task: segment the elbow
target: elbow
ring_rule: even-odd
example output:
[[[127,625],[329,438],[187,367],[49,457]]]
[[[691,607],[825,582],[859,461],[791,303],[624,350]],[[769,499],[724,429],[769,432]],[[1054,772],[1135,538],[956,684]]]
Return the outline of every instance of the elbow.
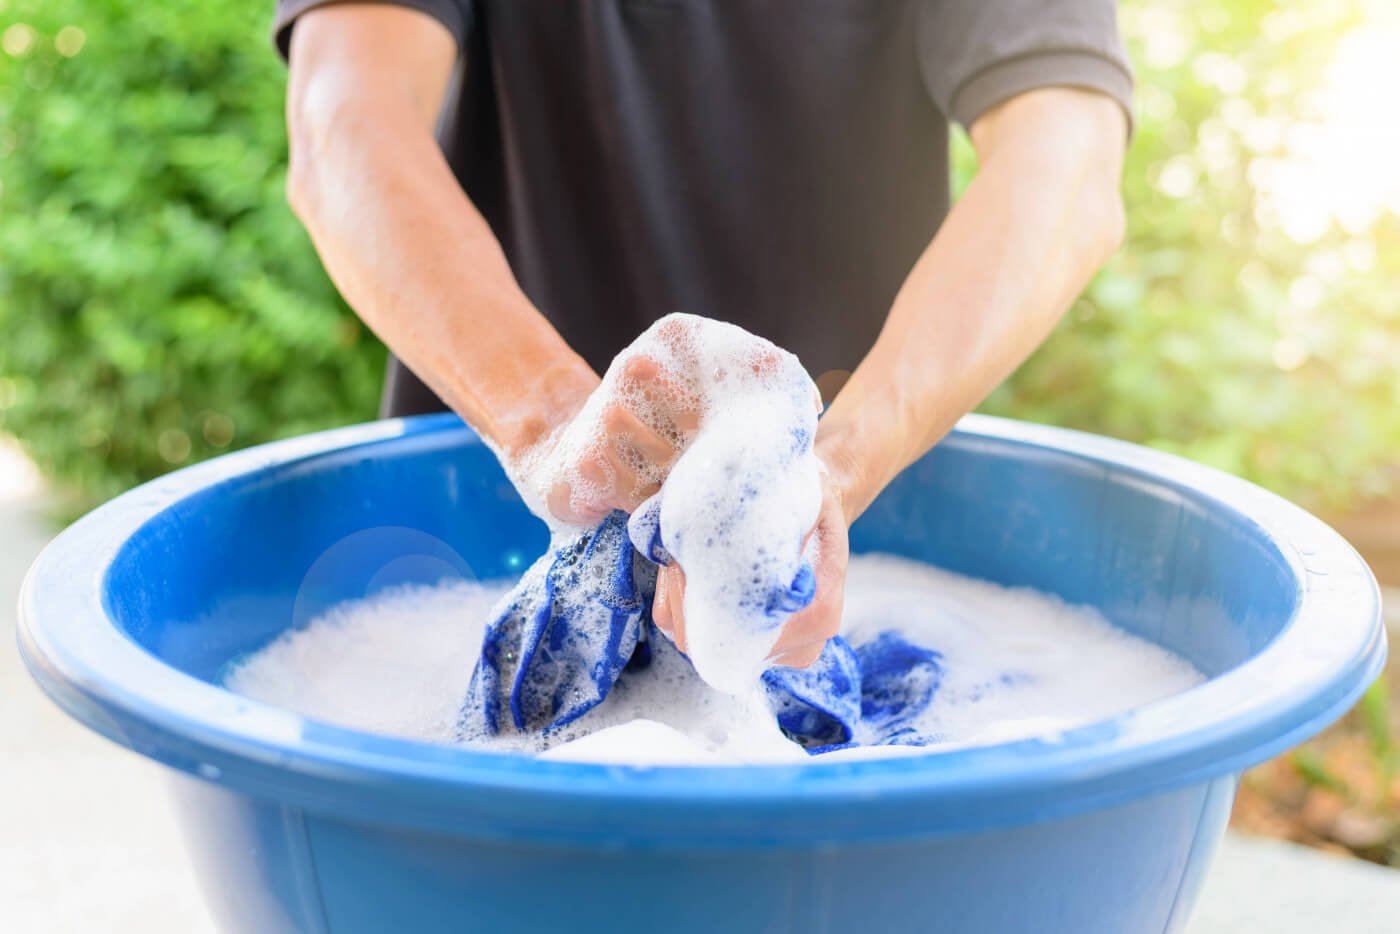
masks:
[[[1095,270],[1116,253],[1123,245],[1127,232],[1126,212],[1122,192],[1122,178],[1125,154],[1122,141],[1125,135],[1121,113],[1116,112],[1106,131],[1100,128],[1085,164],[1087,169],[1081,189],[1088,223],[1088,250],[1094,261]]]
[[[1085,186],[1080,204],[1080,217],[1082,222],[1079,226],[1081,250],[1091,274],[1110,259],[1122,246],[1126,236],[1126,212],[1116,172]]]
[[[344,168],[336,164],[336,155],[355,145],[356,123],[360,121],[350,89],[334,74],[298,75],[294,61],[293,74],[286,105],[286,119],[288,135],[288,167],[286,179],[286,197],[294,213],[308,229],[312,228],[327,203],[324,193],[335,189],[334,174]]]
[[[287,99],[288,161],[285,192],[290,208],[314,236],[319,228],[341,224],[347,207],[346,192],[362,188],[378,171],[392,163],[391,156],[422,144],[437,148],[430,132],[401,115],[403,108],[396,100],[382,99],[332,75],[316,76],[296,82]],[[387,140],[393,140],[392,153],[386,145]]]
[[[1126,213],[1120,187],[1115,179],[1100,199],[1102,203],[1097,212],[1098,220],[1097,225],[1098,231],[1097,244],[1099,264],[1105,262],[1121,248],[1126,238]]]
[[[293,144],[289,149],[288,169],[285,184],[285,197],[295,216],[305,224],[308,219],[311,181],[306,177],[307,172],[297,154],[296,148]]]
[[[296,157],[290,157],[285,187],[286,200],[294,215],[306,226],[310,225],[311,181],[305,177],[305,171],[298,169]]]
[[[318,161],[314,154],[312,118],[307,112],[304,100],[289,95],[287,110],[288,140],[288,166],[285,185],[286,198],[293,212],[302,223],[309,227],[312,222],[317,187]]]

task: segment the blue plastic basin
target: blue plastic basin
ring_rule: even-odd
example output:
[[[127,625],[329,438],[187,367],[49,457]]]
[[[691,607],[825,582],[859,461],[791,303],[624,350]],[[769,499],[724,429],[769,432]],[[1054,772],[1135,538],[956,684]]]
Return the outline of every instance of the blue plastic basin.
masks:
[[[1380,670],[1386,652],[1375,581],[1342,538],[1305,512],[1245,482],[1176,458],[1088,435],[975,417],[902,475],[852,530],[853,548],[902,554],[1004,584],[1031,585],[1100,608],[1114,623],[1183,655],[1211,676],[1203,686],[1062,737],[878,761],[720,769],[638,769],[536,761],[381,737],[327,725],[233,695],[216,686],[222,666],[333,603],[400,581],[517,572],[546,542],[485,448],[452,416],[436,416],[333,431],[245,451],[178,472],[116,499],[67,529],[36,562],[21,593],[21,650],[36,679],[65,710],[100,733],[167,766],[189,851],[213,913],[228,932],[776,931],[1157,932],[1181,930],[1227,819],[1240,770],[1309,737],[1342,714]]]

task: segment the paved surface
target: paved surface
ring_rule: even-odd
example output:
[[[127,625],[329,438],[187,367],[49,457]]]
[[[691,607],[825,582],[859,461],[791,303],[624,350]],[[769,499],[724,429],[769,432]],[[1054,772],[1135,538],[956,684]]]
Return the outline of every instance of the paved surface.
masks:
[[[1396,934],[1400,929],[1400,871],[1352,859],[1324,854],[1298,845],[1231,834],[1226,839],[1205,884],[1203,893],[1186,934]]]
[[[213,931],[184,860],[179,836],[164,800],[164,777],[156,766],[85,730],[47,700],[29,677],[14,646],[15,607],[22,574],[49,537],[51,528],[42,513],[35,482],[0,439],[0,930],[12,934],[203,934]]]
[[[76,725],[42,696],[24,670],[14,646],[15,602],[23,572],[50,536],[33,474],[0,439],[0,930],[9,934],[208,934],[213,931],[184,860],[181,841],[165,804],[161,769]],[[1223,846],[1187,934],[1318,934],[1392,934],[1400,929],[1400,872],[1272,841],[1230,837]]]

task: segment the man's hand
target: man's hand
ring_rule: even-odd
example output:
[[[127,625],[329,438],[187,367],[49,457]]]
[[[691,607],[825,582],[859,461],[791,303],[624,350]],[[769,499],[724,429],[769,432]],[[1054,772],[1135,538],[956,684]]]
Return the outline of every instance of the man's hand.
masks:
[[[723,432],[735,429],[733,399],[724,410],[708,410],[721,402],[704,398],[727,365],[718,365],[696,351],[703,341],[691,316],[675,315],[664,318],[616,358],[590,398],[566,425],[508,466],[536,509],[543,506],[553,517],[571,525],[591,527],[616,508],[630,513],[658,490],[707,417],[730,420]],[[828,473],[823,472],[821,510],[803,545],[816,577],[815,601],[788,621],[772,651],[782,664],[802,667],[813,662],[839,627],[847,552],[846,520],[841,507],[841,490]],[[771,378],[800,379],[811,389],[811,416],[820,412],[820,397],[792,360],[752,335],[731,349],[750,371],[730,372],[728,386],[743,398]],[[684,588],[686,583],[684,566],[676,558],[660,570],[652,617],[685,652]]]
[[[641,352],[618,356],[603,381],[607,394],[584,405],[571,421],[518,459],[524,487],[540,487],[545,506],[554,517],[570,525],[592,526],[616,508],[629,513],[659,489],[671,467],[700,425],[699,401],[684,389],[685,378],[661,361]]]
[[[770,656],[774,664],[803,669],[817,660],[829,639],[838,633],[843,609],[846,571],[849,558],[848,525],[842,506],[840,487],[829,474],[823,474],[823,501],[817,522],[810,536],[807,551],[812,560],[816,579],[814,602],[785,622]],[[683,606],[685,581],[683,569],[676,563],[659,569],[653,617],[658,627],[671,638],[682,652],[687,649]]]

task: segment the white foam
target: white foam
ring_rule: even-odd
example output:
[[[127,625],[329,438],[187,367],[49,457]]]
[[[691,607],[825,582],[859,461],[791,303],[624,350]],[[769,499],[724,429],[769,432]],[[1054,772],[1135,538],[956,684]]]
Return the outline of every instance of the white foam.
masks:
[[[663,436],[681,452],[668,471],[635,453],[623,462],[637,473],[636,489],[649,489],[665,480],[659,494],[662,540],[685,573],[684,617],[687,651],[701,677],[712,686],[736,695],[753,691],[786,617],[764,612],[765,596],[773,584],[790,584],[802,564],[802,541],[816,521],[821,501],[820,464],[811,450],[821,395],[796,356],[734,325],[692,315],[674,314],[660,319],[618,355],[577,417],[509,470],[526,503],[555,529],[556,545],[604,516],[621,491],[618,467],[605,448],[620,424],[640,424]],[[677,427],[676,411],[696,420],[690,431]],[[639,362],[659,378],[637,379]],[[574,527],[557,518],[561,510],[581,521]],[[568,490],[568,503],[556,502],[561,489]]]
[[[285,632],[267,647],[234,667],[225,678],[226,686],[241,694],[281,706],[316,719],[371,732],[444,743],[450,740],[495,602],[509,589],[509,582],[477,583],[457,580],[434,587],[406,586],[387,589],[368,599],[340,604],[299,629]]]
[[[944,674],[933,704],[914,725],[947,745],[985,744],[1032,736],[1052,739],[1070,727],[1113,716],[1195,686],[1203,677],[1179,657],[1111,626],[1100,614],[1034,590],[1002,588],[901,558],[857,555],[850,564],[842,632],[856,644],[887,628],[943,653]],[[301,630],[286,634],[236,668],[225,682],[233,691],[319,719],[363,730],[449,743],[493,605],[509,585],[456,582],[435,587],[401,588],[333,609]],[[734,696],[711,689],[670,653],[661,653],[644,677],[625,677],[601,705],[556,737],[502,737],[492,748],[532,754],[551,746],[549,758],[639,764],[696,764],[806,761],[807,755],[782,735],[761,696],[754,692]],[[864,747],[826,755],[810,761],[918,754],[902,747]]]
[[[956,575],[922,563],[890,556],[864,556],[858,559],[859,569],[848,577],[842,633],[856,645],[885,629],[897,630],[913,643],[938,649],[945,658],[936,701],[916,724],[920,732],[958,743],[999,742],[1027,736],[1053,737],[1071,727],[1161,699],[1200,682],[1203,677],[1183,659],[1114,626],[1092,608],[1071,605],[1051,595],[1027,588],[1006,588]]]
[[[600,730],[542,752],[538,757],[545,760],[587,762],[600,764],[647,766],[672,765],[723,765],[724,759],[678,729],[653,720],[640,718]]]

